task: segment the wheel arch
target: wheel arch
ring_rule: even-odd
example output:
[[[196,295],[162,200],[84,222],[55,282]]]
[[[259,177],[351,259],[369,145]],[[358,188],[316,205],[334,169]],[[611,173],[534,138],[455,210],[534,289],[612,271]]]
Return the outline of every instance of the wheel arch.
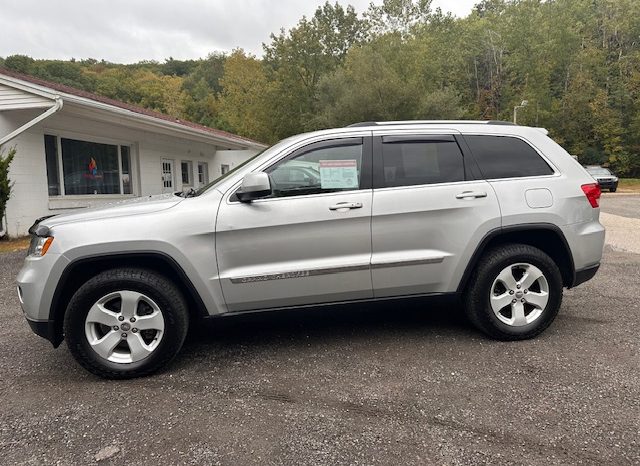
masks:
[[[64,270],[59,280],[53,296],[49,313],[49,338],[54,347],[58,347],[64,339],[63,330],[63,322],[68,303],[75,292],[89,279],[106,270],[123,267],[147,268],[163,274],[179,287],[187,302],[191,319],[208,316],[207,309],[201,297],[183,269],[173,258],[163,253],[154,251],[152,252],[137,252],[117,253],[84,257],[75,260],[68,264]]]
[[[466,289],[473,271],[486,251],[502,244],[526,244],[538,248],[550,256],[560,269],[564,287],[571,288],[575,282],[575,267],[570,247],[563,233],[559,227],[553,224],[540,223],[509,226],[498,228],[487,233],[476,248],[466,268],[458,287],[457,291],[462,292]]]

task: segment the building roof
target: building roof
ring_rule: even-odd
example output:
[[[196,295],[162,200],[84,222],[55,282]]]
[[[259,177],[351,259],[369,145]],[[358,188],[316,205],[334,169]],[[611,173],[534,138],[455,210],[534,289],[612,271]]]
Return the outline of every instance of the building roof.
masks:
[[[267,145],[251,139],[182,119],[177,118],[145,108],[102,96],[66,85],[48,81],[0,67],[0,79],[4,78],[12,83],[25,84],[33,90],[38,90],[57,95],[64,100],[75,97],[83,100],[71,99],[78,103],[84,102],[100,104],[102,108],[111,107],[145,117],[164,122],[173,126],[177,125],[191,131],[213,136],[218,139],[242,146],[262,148]]]

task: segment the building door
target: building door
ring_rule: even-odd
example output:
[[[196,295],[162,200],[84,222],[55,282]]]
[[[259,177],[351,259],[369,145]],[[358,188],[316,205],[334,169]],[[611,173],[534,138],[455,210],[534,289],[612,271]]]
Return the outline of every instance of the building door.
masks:
[[[174,191],[174,161],[167,159],[162,159],[162,193],[169,193]]]

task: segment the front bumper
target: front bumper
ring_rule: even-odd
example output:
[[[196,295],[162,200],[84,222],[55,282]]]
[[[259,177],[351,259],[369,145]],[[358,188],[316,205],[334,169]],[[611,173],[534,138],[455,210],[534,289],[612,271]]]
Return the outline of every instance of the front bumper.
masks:
[[[617,189],[618,185],[618,181],[608,180],[597,180],[599,185],[601,189]]]
[[[56,341],[56,331],[54,321],[49,320],[45,321],[38,321],[27,318],[26,320],[34,333],[39,336],[46,339],[51,342],[54,347],[58,347],[61,341]]]
[[[34,333],[50,341],[55,348],[61,343],[60,332],[56,330],[50,314],[53,295],[61,273],[68,261],[64,256],[49,251],[44,257],[27,256],[16,280],[18,285],[17,290],[19,301],[25,316]]]

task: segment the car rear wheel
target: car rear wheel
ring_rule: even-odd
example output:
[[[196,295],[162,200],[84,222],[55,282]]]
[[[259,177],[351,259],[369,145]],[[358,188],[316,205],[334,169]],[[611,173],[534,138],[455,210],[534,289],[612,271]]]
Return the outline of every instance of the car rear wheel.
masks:
[[[68,347],[77,361],[90,372],[105,378],[131,378],[147,375],[166,365],[177,354],[185,339],[188,327],[188,311],[184,298],[178,289],[163,276],[149,270],[129,268],[106,270],[82,285],[72,298],[65,315],[64,329]]]
[[[465,296],[465,306],[468,317],[476,327],[491,337],[502,340],[520,340],[534,337],[543,331],[553,322],[559,310],[562,299],[562,278],[558,266],[546,253],[532,246],[519,244],[510,244],[489,251],[481,260],[474,273]]]

